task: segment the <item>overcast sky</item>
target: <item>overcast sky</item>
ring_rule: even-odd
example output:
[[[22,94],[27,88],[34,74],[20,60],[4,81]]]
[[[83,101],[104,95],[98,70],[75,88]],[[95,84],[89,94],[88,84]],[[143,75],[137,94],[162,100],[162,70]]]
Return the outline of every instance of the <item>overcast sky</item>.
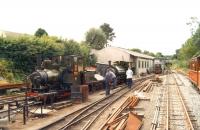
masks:
[[[62,36],[63,38],[74,39],[78,41],[84,40],[86,30],[87,31],[93,27],[98,27],[104,23],[109,23],[112,28],[113,26],[116,37],[112,43],[113,46],[117,46],[125,48],[137,48],[154,52],[161,52],[164,54],[174,54],[176,49],[180,48],[183,43],[191,36],[190,27],[185,24],[191,19],[189,18],[194,16],[199,18],[200,8],[199,9],[200,2],[197,0],[0,0],[0,29],[9,31],[32,34],[40,27],[46,30],[50,34],[48,35]]]

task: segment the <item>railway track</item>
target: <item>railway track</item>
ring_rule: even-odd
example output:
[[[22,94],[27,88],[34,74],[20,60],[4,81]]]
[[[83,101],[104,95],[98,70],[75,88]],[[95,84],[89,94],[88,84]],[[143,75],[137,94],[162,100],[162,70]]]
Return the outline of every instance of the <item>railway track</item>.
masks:
[[[29,84],[27,83],[9,83],[5,84],[0,84],[0,90],[3,89],[10,89],[17,88],[21,88],[29,86]]]
[[[25,99],[25,94],[23,93],[18,93],[20,94],[8,95],[4,95],[0,96],[0,103],[3,103],[9,101],[16,100],[20,100]],[[28,86],[30,84],[24,83],[10,83],[6,84],[1,84],[0,86],[0,90],[10,89],[19,88],[24,88]]]
[[[89,105],[74,112],[70,114],[69,114],[62,118],[48,125],[41,128],[39,129],[44,130],[52,130],[52,129],[56,130],[63,129],[68,125],[75,122],[79,116],[83,116],[84,113],[89,114],[87,113],[90,109],[94,109],[94,110],[90,112],[91,114],[94,113],[95,109],[95,107],[98,106],[100,106],[96,108],[96,110],[100,107],[102,103],[102,107],[108,104],[106,101],[109,100],[110,102],[112,98],[113,100],[113,96],[114,98],[116,94],[117,96],[117,93],[119,93],[123,91],[125,91],[125,87],[121,88],[123,89],[120,89],[114,93],[113,93],[107,97],[106,97],[95,102]]]
[[[90,105],[85,107],[80,110],[74,112],[48,125],[41,128],[40,129],[44,130],[48,130],[52,129],[57,130],[64,130],[68,129],[72,130],[76,129],[77,130],[85,130],[89,128],[90,126],[98,117],[103,111],[125,94],[131,91],[131,90],[124,86],[123,88],[114,93],[109,96],[102,99]],[[143,80],[137,81],[137,82],[133,90],[134,90],[138,89],[137,85],[144,81],[144,78]]]
[[[11,100],[16,100],[18,98],[25,98],[25,94],[23,92],[22,94],[14,95],[0,96],[0,100],[2,101]]]
[[[159,130],[195,130],[196,128],[196,126],[194,120],[192,120],[192,116],[188,111],[181,92],[179,88],[180,84],[177,83],[177,80],[179,80],[176,76],[176,74],[169,74],[171,75],[167,75],[166,80],[167,80],[165,85],[163,89],[163,94],[161,106],[159,113],[160,121],[159,119],[157,128],[154,128],[154,129]]]

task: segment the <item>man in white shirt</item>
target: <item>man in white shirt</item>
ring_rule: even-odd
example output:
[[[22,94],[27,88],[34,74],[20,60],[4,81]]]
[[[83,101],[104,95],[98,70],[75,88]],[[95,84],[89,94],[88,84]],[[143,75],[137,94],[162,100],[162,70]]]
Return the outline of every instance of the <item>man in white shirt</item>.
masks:
[[[132,85],[133,72],[130,68],[130,66],[126,72],[127,84],[130,89]]]

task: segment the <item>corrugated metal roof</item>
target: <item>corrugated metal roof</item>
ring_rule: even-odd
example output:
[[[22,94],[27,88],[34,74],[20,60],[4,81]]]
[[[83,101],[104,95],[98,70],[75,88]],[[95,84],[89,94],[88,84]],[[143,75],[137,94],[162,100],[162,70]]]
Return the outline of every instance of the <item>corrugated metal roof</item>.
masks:
[[[92,49],[91,53],[93,54],[97,52],[100,53],[101,51],[104,52],[103,50],[111,48],[111,49],[115,49],[121,51],[122,51],[131,55],[142,58],[150,59],[154,59],[156,57],[154,57],[140,53],[131,51],[130,50],[118,47],[110,46],[111,47],[107,47],[101,50],[96,50]]]
[[[116,48],[122,49],[121,50],[126,52],[134,56],[144,58],[150,59],[154,59],[156,57],[154,57],[140,53],[128,50],[123,48],[115,47]]]
[[[108,64],[109,59],[113,63],[117,61],[121,61],[130,62],[131,57],[130,56],[138,57],[140,58],[153,60],[154,58],[154,57],[143,54],[136,52],[131,51],[123,48],[116,47],[110,46],[112,47],[107,47],[100,50],[96,50],[92,49],[91,52],[91,54],[95,54],[97,56],[97,60],[99,63]]]

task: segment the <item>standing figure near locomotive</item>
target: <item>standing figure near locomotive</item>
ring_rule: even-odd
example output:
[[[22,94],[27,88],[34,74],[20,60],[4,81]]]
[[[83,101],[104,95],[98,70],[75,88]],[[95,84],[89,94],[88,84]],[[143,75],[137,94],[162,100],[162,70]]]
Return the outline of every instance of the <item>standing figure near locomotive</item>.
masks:
[[[133,72],[130,67],[129,67],[127,71],[126,72],[127,82],[128,88],[131,88],[133,83],[133,79],[132,81],[133,76]]]
[[[116,85],[116,75],[112,72],[110,68],[108,69],[107,70],[105,77],[105,86],[106,96],[110,95],[110,91],[112,84],[114,88]]]

